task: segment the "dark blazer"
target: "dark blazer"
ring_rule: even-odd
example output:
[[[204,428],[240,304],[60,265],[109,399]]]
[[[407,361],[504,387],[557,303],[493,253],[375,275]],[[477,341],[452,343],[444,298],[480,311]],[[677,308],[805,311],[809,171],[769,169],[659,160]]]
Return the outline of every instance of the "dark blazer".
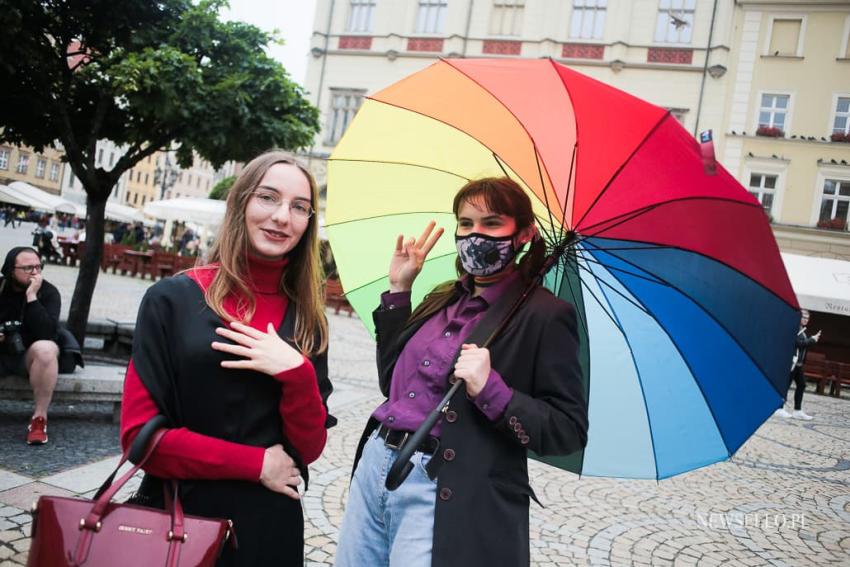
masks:
[[[587,406],[578,355],[578,337],[575,309],[543,288],[537,288],[519,312],[490,347],[491,364],[515,392],[503,417],[493,423],[461,393],[451,403],[442,421],[440,447],[434,458],[444,460],[438,474],[432,565],[441,567],[462,566],[520,566],[529,564],[529,498],[536,498],[528,482],[527,451],[531,450],[540,455],[569,455],[585,447],[587,436]],[[376,326],[379,381],[382,393],[388,397],[393,369],[403,347],[424,322],[405,327],[410,307],[390,310],[378,309],[373,315]],[[366,440],[378,422],[370,419],[358,446],[355,462],[356,467]]]

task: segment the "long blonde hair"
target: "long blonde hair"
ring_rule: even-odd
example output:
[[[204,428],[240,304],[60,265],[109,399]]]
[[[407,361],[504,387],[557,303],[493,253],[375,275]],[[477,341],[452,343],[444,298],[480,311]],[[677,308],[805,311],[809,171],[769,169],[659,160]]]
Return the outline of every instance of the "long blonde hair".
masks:
[[[297,166],[309,181],[312,206],[318,207],[318,189],[315,180],[305,165],[286,152],[271,150],[255,158],[245,167],[229,190],[225,216],[217,238],[210,250],[209,261],[220,266],[205,294],[206,303],[222,318],[229,321],[236,320],[223,309],[224,298],[233,293],[240,298],[236,312],[249,321],[256,310],[256,299],[244,280],[248,272],[249,240],[246,221],[246,208],[253,192],[273,165],[281,163]],[[280,291],[296,304],[295,343],[306,356],[327,350],[328,329],[322,292],[322,271],[319,251],[318,218],[314,213],[299,243],[288,253],[289,261],[280,282]]]

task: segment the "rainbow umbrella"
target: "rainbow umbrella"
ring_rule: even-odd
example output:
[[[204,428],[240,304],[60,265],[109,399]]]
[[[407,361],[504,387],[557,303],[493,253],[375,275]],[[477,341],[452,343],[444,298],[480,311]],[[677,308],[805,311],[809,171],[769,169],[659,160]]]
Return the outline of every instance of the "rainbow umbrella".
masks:
[[[729,458],[782,402],[799,318],[798,306],[762,206],[714,160],[707,144],[698,144],[668,112],[550,60],[444,59],[367,98],[330,159],[326,227],[348,299],[371,331],[371,312],[388,286],[386,273],[397,234],[417,234],[431,218],[450,232],[434,248],[414,289],[414,303],[435,284],[455,277],[454,219],[450,209],[453,196],[467,179],[506,174],[520,183],[532,198],[540,228],[553,248],[567,243],[567,251],[543,284],[578,309],[590,426],[587,447],[582,453],[546,461],[585,475],[660,479]]]

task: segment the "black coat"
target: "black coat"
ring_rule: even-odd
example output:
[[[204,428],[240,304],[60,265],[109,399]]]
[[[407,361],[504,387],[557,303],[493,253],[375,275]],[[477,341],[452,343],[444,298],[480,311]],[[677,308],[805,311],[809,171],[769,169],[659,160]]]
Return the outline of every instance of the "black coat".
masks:
[[[435,459],[449,455],[439,470],[433,546],[432,565],[441,567],[462,566],[520,566],[529,564],[529,498],[536,498],[528,482],[527,451],[531,450],[540,455],[569,455],[584,448],[587,437],[587,406],[578,355],[578,339],[575,309],[542,288],[537,288],[520,311],[490,347],[491,363],[514,393],[503,417],[494,424],[461,393],[451,403],[441,425],[441,444]],[[407,309],[375,310],[373,315],[376,326],[380,390],[388,397],[393,369],[403,347],[424,322],[404,327],[411,311]],[[370,418],[357,450],[355,469],[366,440],[378,423]]]
[[[267,447],[280,443],[297,464],[306,483],[309,477],[307,467],[285,435],[279,408],[282,392],[281,384],[272,377],[252,370],[222,369],[221,360],[239,358],[209,348],[210,343],[221,338],[214,331],[224,323],[206,303],[202,289],[185,274],[159,281],[147,291],[140,307],[133,343],[133,363],[140,379],[171,427],[185,427],[195,432],[233,442],[260,447]],[[179,484],[186,514],[232,519],[240,548],[234,551],[227,546],[217,565],[237,566],[300,565],[303,561],[303,518],[300,502],[267,489],[259,483],[235,480],[186,480]],[[327,371],[327,351],[310,357],[316,372],[320,392],[325,403],[332,390]],[[278,330],[279,336],[293,346],[296,305],[290,302]],[[156,498],[159,484],[150,480],[145,483],[144,496]],[[328,414],[326,426],[331,427],[336,420]]]

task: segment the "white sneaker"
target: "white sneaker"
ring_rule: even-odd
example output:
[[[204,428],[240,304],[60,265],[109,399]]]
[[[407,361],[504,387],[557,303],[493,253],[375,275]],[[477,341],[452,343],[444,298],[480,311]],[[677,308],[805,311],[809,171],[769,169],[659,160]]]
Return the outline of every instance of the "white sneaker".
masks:
[[[785,418],[789,418],[793,416],[783,407],[776,410],[773,415],[777,417]]]
[[[800,420],[808,421],[814,419],[810,416],[801,410],[795,410],[791,415],[792,418]]]

